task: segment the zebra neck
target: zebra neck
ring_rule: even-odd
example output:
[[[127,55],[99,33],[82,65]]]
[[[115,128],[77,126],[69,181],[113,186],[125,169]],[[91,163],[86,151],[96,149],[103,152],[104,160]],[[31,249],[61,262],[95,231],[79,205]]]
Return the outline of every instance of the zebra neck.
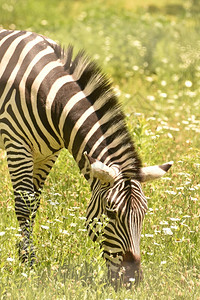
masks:
[[[47,103],[49,118],[65,147],[70,151],[84,176],[87,177],[85,171],[85,159],[83,153],[87,152],[89,156],[102,162],[109,166],[116,165],[123,169],[128,169],[138,175],[141,163],[127,129],[124,116],[109,82],[96,65],[88,59],[82,51],[75,57],[74,61],[71,61],[71,54],[69,49],[67,55],[67,62],[65,65],[65,71],[59,75],[60,77],[56,80],[51,88],[50,99]]]

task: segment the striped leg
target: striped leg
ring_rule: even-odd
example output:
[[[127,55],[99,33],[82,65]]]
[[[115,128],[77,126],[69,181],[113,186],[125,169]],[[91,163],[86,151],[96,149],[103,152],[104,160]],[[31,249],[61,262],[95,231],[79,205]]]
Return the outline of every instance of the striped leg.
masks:
[[[29,148],[24,146],[11,143],[7,143],[7,148],[6,146],[8,165],[9,169],[13,186],[15,199],[15,210],[18,221],[22,231],[22,240],[19,244],[19,253],[20,257],[23,262],[29,260],[31,266],[34,262],[35,258],[34,247],[32,241],[32,234],[35,216],[40,202],[40,196],[44,182],[52,167],[57,157],[59,152],[41,161],[34,162],[33,157]]]
[[[18,142],[8,142],[7,140],[6,146],[8,166],[14,191],[15,203],[15,210],[18,221],[22,231],[22,240],[19,245],[19,253],[22,260],[23,261],[30,259],[31,265],[34,260],[34,253],[31,236],[32,236],[33,223],[37,209],[37,204],[35,198],[33,180],[33,159],[30,148],[26,145],[23,145]]]

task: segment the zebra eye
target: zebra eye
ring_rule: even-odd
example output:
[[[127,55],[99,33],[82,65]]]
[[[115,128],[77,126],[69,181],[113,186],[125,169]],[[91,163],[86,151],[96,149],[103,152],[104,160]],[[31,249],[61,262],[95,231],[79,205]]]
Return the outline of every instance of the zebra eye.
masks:
[[[101,187],[104,188],[108,188],[112,187],[113,184],[111,183],[101,183]]]
[[[106,207],[106,212],[107,216],[111,219],[116,219],[117,214],[116,210],[110,209]]]

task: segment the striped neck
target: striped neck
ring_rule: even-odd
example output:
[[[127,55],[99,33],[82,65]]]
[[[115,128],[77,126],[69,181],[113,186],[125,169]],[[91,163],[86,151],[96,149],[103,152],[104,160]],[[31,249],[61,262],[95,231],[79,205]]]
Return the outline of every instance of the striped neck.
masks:
[[[54,71],[49,74],[49,84],[47,75],[45,82],[49,88],[48,93],[46,96],[46,111],[48,122],[60,141],[61,146],[65,146],[73,156],[77,163],[81,171],[88,180],[92,178],[87,178],[85,167],[85,158],[83,153],[87,152],[89,156],[102,162],[108,166],[116,165],[122,172],[128,172],[132,178],[138,178],[141,163],[125,123],[125,118],[109,81],[102,73],[99,67],[85,55],[83,51],[79,52],[73,61],[72,56],[73,49],[70,46],[65,54],[56,44],[51,44],[51,50],[54,49],[54,53],[57,58],[57,67],[55,66]],[[51,84],[51,79],[54,75],[53,84]]]
[[[69,149],[77,163],[81,171],[87,179],[85,167],[85,159],[83,153],[87,152],[89,156],[102,162],[108,166],[116,165],[122,172],[128,172],[136,179],[139,175],[139,170],[141,166],[141,162],[135,148],[125,123],[125,119],[116,97],[110,83],[93,61],[88,58],[83,51],[79,52],[72,62],[72,49],[70,46],[65,56],[64,70],[69,77],[65,79],[72,82],[66,83],[60,92],[61,97],[65,96],[65,101],[62,100],[62,114],[59,116],[57,128],[65,143],[65,147]]]

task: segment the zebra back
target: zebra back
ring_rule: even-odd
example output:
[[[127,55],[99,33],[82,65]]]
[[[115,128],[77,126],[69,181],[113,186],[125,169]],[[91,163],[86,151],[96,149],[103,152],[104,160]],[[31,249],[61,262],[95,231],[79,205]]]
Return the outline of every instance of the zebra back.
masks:
[[[66,52],[58,45],[54,42],[45,37],[28,32],[16,31],[6,31],[2,30],[0,34],[1,57],[4,63],[7,59],[6,74],[1,70],[2,79],[1,80],[0,95],[4,102],[0,104],[4,110],[7,102],[5,95],[9,101],[8,92],[16,91],[15,101],[20,115],[24,114],[23,119],[24,125],[31,134],[23,133],[30,140],[34,140],[36,152],[44,152],[48,153],[53,152],[64,146],[69,149],[84,174],[85,157],[82,153],[86,152],[92,157],[101,161],[110,166],[114,164],[118,165],[124,171],[131,173],[135,179],[139,176],[139,170],[141,163],[126,127],[123,114],[110,82],[97,65],[86,55],[84,51],[80,51],[72,60],[73,47],[69,46]],[[4,53],[3,48],[8,51],[9,61]],[[24,100],[22,97],[22,84],[25,91]],[[18,107],[23,105],[24,112]],[[9,79],[10,85],[5,81]],[[33,127],[36,131],[31,133]],[[43,142],[46,147],[42,149]],[[25,84],[20,83],[25,80]],[[15,66],[14,71],[12,66]],[[41,143],[37,142],[39,139]]]

